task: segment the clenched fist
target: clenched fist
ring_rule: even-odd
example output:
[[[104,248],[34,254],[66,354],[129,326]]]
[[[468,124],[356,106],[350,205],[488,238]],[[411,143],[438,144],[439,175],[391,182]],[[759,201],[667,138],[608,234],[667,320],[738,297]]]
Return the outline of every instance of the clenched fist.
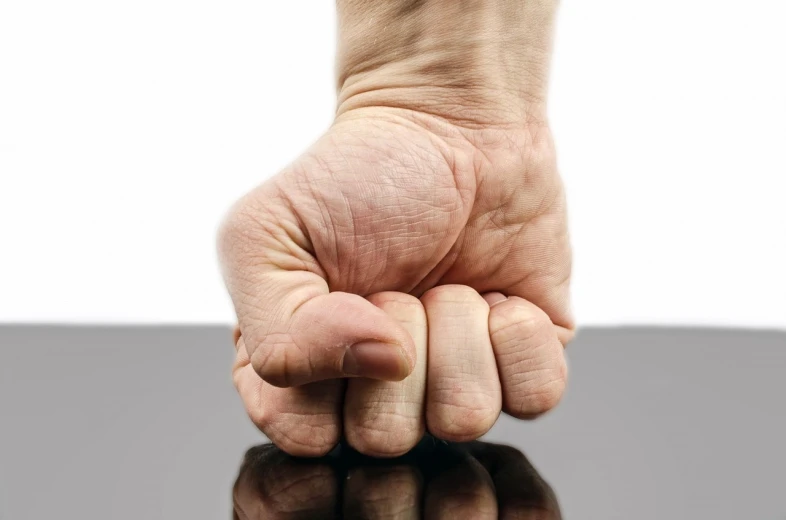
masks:
[[[426,430],[441,439],[463,441],[478,438],[494,424],[501,410],[520,418],[534,417],[555,406],[563,392],[567,375],[563,351],[574,330],[568,302],[571,262],[563,187],[556,169],[554,148],[544,112],[555,0],[491,0],[483,3],[448,0],[339,0],[339,96],[336,120],[324,136],[282,172],[236,202],[222,226],[218,243],[224,276],[237,313],[235,383],[252,421],[278,446],[291,454],[311,456],[327,453],[343,436],[360,452],[380,456],[399,456],[417,443]]]

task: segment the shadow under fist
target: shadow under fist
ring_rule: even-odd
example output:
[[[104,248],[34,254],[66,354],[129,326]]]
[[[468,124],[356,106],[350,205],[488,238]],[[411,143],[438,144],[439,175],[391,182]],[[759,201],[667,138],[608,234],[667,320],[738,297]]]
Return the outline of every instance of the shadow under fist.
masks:
[[[427,437],[412,452],[396,459],[383,460],[366,457],[346,446],[342,446],[327,456],[317,459],[301,459],[290,456],[271,444],[254,447],[247,452],[233,490],[234,518],[238,520],[353,519],[451,519],[560,520],[561,515],[555,494],[522,453],[511,447],[480,442],[450,444]]]

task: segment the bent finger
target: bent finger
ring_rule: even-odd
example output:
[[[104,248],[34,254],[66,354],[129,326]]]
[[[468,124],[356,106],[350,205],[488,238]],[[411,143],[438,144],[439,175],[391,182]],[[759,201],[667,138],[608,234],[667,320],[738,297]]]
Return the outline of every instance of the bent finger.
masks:
[[[233,380],[249,417],[256,426],[280,449],[291,455],[307,457],[314,457],[326,454],[339,442],[342,433],[341,410],[343,387],[343,380],[331,380],[308,384],[298,388],[277,388],[261,379],[250,364],[242,336],[237,343],[237,356],[233,371]]]
[[[497,294],[486,295],[486,300],[491,302],[488,328],[497,363],[502,389],[504,412],[519,418],[530,418],[551,410],[561,399],[566,386],[567,372],[563,346],[549,317],[538,307],[524,299],[514,296],[501,300]]]
[[[294,214],[272,186],[264,186],[254,196],[240,203],[223,224],[219,238],[219,247],[225,281],[234,305],[251,364],[262,379],[274,386],[287,387],[333,378],[357,376],[396,381],[407,377],[414,364],[414,346],[407,332],[383,311],[360,296],[342,292],[331,292],[321,268],[309,250],[310,246]]]
[[[368,299],[398,322],[412,337],[416,351],[416,362],[414,370],[405,380],[398,382],[378,381],[360,378],[350,379],[347,383],[344,408],[344,423],[347,440],[355,449],[367,455],[391,457],[404,454],[417,444],[425,432],[425,419],[424,415],[427,361],[427,327],[425,310],[418,299],[404,293],[386,292],[373,295]]]

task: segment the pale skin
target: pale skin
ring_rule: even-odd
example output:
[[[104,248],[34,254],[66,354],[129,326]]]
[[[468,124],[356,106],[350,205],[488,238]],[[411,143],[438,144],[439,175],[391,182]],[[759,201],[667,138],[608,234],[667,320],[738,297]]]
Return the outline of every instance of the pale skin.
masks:
[[[251,420],[279,447],[292,455],[317,456],[330,451],[343,435],[358,451],[375,456],[395,456],[409,451],[427,431],[444,440],[467,441],[484,435],[503,411],[517,418],[533,418],[556,406],[566,385],[565,347],[575,330],[569,303],[571,260],[564,193],[546,116],[546,93],[556,1],[550,0],[339,0],[338,105],[335,121],[326,134],[287,168],[236,202],[222,225],[218,243],[223,273],[237,313],[235,384]]]

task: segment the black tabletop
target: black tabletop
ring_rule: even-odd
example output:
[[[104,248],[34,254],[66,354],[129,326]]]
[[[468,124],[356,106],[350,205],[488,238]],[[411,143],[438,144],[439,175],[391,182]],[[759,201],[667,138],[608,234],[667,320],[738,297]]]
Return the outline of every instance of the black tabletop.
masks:
[[[233,353],[229,329],[221,327],[104,328],[0,326],[0,520],[59,518],[118,519],[322,518],[347,518],[708,519],[786,519],[786,334],[780,332],[676,329],[584,329],[569,349],[570,384],[560,408],[535,422],[519,422],[503,416],[482,442],[450,444],[428,437],[409,455],[392,461],[369,460],[343,445],[321,460],[295,460],[268,444],[246,418],[228,375]]]

